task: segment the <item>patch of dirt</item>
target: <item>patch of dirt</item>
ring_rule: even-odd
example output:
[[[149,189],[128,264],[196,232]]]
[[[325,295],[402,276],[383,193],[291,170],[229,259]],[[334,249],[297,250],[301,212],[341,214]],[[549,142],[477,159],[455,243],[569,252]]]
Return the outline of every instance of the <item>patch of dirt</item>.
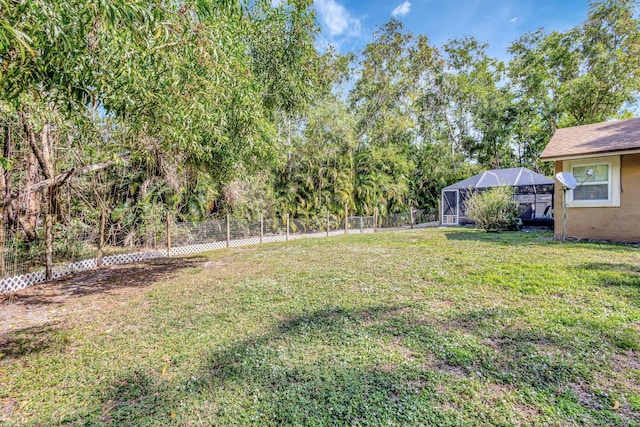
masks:
[[[589,385],[585,383],[578,383],[576,384],[570,384],[568,387],[571,392],[576,396],[578,400],[578,404],[586,408],[597,410],[601,410],[608,409],[603,405],[602,401],[598,399],[592,391]]]
[[[202,264],[202,268],[209,269],[219,268],[220,267],[225,266],[228,264],[227,263],[219,261],[220,262],[211,261],[207,261],[209,262],[205,262]]]
[[[0,422],[5,422],[9,421],[13,413],[18,409],[19,403],[16,399],[10,398],[7,398],[0,400]]]
[[[453,307],[454,306],[454,302],[450,300],[434,300],[429,302],[429,308],[433,311],[444,311],[449,309]]]
[[[514,409],[519,414],[521,421],[520,425],[526,426],[533,424],[533,421],[540,417],[542,413],[540,409],[531,405],[517,404]]]
[[[638,413],[627,398],[631,394],[640,394],[640,382],[632,372],[640,372],[640,360],[636,351],[630,350],[623,353],[613,354],[609,360],[609,366],[613,371],[613,375],[600,372],[596,372],[592,381],[570,384],[565,388],[576,396],[581,406],[597,411],[612,410],[625,420],[633,420],[636,424],[640,419]]]
[[[621,371],[636,370],[640,371],[640,352],[632,350],[628,350],[627,352],[614,354],[611,358],[610,362],[611,366],[614,370],[619,372]]]
[[[73,315],[73,319],[81,321],[99,310],[107,310],[112,306],[122,304],[138,293],[141,288],[145,288],[181,269],[200,266],[206,258],[199,256],[195,257],[174,258],[155,260],[146,263],[111,266],[81,272],[46,283],[26,288],[11,294],[0,296],[0,335],[25,329],[42,326],[52,322],[65,321]]]
[[[387,373],[395,371],[397,369],[397,365],[392,363],[385,363],[387,364],[378,365],[377,368],[378,369],[383,372],[385,372]]]
[[[406,362],[411,362],[416,361],[412,351],[408,348],[402,345],[402,341],[400,337],[394,337],[392,341],[389,346],[389,351],[398,353]]]
[[[420,325],[430,327],[442,328],[442,323],[440,322],[436,319],[432,317],[428,317],[423,315],[417,317],[414,323],[417,325]]]
[[[435,368],[440,372],[452,376],[456,380],[461,380],[466,379],[470,376],[467,370],[458,366],[455,366],[439,361],[435,363]]]
[[[640,421],[640,416],[627,399],[628,394],[632,393],[636,395],[640,394],[640,380],[637,374],[640,370],[640,356],[638,351],[633,350],[629,350],[622,353],[613,354],[609,360],[609,365],[615,373],[613,376],[597,373],[595,376],[595,387],[601,390],[608,390],[614,392],[608,404],[614,404],[616,399],[619,399],[619,408],[615,410],[624,418],[629,420]]]
[[[527,426],[533,424],[534,420],[538,418],[541,414],[540,409],[532,405],[529,405],[522,402],[514,402],[509,396],[518,391],[517,387],[512,385],[496,383],[496,382],[487,381],[482,384],[483,394],[489,397],[485,400],[491,408],[502,402],[507,406],[509,406],[517,413],[518,419],[517,425]]]
[[[410,312],[412,308],[408,307],[401,307],[403,308],[394,309],[384,313],[380,316],[381,321],[382,320],[387,320],[397,316],[401,316],[406,314]]]
[[[383,310],[372,310],[371,312],[367,312],[363,314],[364,321],[362,325],[367,328],[375,325],[380,324],[397,316],[401,316],[405,315],[411,311],[411,307],[402,307],[400,308],[391,308]]]

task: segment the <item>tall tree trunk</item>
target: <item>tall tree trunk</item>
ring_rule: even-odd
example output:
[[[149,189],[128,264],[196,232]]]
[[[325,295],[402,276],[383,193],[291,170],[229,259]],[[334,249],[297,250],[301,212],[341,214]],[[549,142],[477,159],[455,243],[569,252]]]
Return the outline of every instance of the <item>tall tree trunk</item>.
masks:
[[[55,171],[52,156],[51,137],[50,133],[51,129],[49,123],[44,123],[39,136],[40,143],[29,117],[24,113],[20,114],[25,132],[25,136],[40,167],[40,170],[46,179],[55,179]],[[57,184],[49,188],[44,224],[45,242],[45,268],[46,280],[51,280],[53,277],[53,248],[55,219],[58,213],[59,187]]]
[[[41,209],[37,193],[33,193],[29,194],[26,194],[21,202],[18,206],[17,216],[20,224],[28,240],[32,241],[37,238],[36,229],[38,216],[41,212]],[[30,186],[33,185],[39,181],[39,177],[36,158],[34,154],[30,153],[27,160],[26,171],[26,186]]]
[[[40,213],[40,205],[38,202],[38,195],[31,193],[24,196],[19,202],[17,206],[16,217],[27,239],[31,241],[36,240],[37,236],[35,229],[37,224],[37,218]],[[25,167],[26,173],[26,177],[25,186],[28,187],[38,182],[39,178],[37,161],[35,152],[33,150],[36,144],[33,127],[29,121],[28,115],[25,111],[21,111],[18,116],[20,125],[23,129],[25,138],[32,149],[31,153],[27,154]]]
[[[5,258],[5,243],[6,239],[5,234],[7,206],[2,206],[0,213],[0,276],[6,277]],[[8,125],[3,128],[3,138],[4,142],[3,147],[3,155],[6,160],[10,160],[11,135],[10,126]],[[8,184],[7,178],[9,178],[7,171],[0,165],[0,194],[3,198],[7,194]]]
[[[0,275],[3,279],[7,274],[5,264],[5,244],[6,240],[5,231],[6,224],[4,219],[4,215],[0,215]],[[5,210],[3,207],[3,211]]]

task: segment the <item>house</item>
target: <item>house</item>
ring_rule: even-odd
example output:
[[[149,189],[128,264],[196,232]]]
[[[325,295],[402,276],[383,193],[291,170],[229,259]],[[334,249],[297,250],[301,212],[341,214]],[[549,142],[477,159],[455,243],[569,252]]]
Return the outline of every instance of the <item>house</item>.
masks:
[[[627,120],[594,124],[558,129],[549,142],[541,156],[541,160],[554,162],[555,173],[568,172],[574,175],[579,185],[573,190],[567,190],[566,197],[567,212],[566,229],[566,236],[583,239],[606,240],[622,242],[640,242],[640,117]],[[558,183],[555,188],[555,215],[558,219],[562,218],[563,210],[562,198],[563,186]],[[562,221],[555,221],[555,236],[562,236]]]
[[[513,168],[489,170],[444,188],[441,193],[441,225],[459,225],[466,224],[471,222],[466,215],[466,200],[472,193],[486,190],[493,187],[502,186],[511,186],[514,190],[514,198],[520,209],[520,217],[525,225],[552,225],[553,209],[553,196],[554,180],[525,168]]]

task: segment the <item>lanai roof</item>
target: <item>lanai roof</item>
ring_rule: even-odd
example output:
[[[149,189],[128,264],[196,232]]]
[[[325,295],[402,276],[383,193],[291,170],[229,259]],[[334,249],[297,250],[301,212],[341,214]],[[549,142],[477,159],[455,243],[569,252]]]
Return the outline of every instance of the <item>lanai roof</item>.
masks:
[[[542,160],[552,160],[572,157],[628,151],[640,149],[640,118],[592,124],[559,129],[555,133],[541,155]]]
[[[466,179],[457,183],[450,185],[442,190],[489,188],[499,186],[516,186],[545,185],[554,184],[554,180],[523,167],[519,168],[513,168],[489,170]]]

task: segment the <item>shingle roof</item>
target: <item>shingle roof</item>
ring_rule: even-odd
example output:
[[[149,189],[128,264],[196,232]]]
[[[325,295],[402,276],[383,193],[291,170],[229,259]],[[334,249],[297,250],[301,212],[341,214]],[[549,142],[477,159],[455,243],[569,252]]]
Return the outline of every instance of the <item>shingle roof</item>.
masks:
[[[554,180],[532,171],[526,168],[508,168],[506,169],[496,169],[486,171],[444,188],[443,190],[447,190],[477,188],[486,188],[500,186],[509,186],[544,185],[554,184]]]
[[[640,149],[640,117],[626,120],[593,124],[559,129],[555,133],[547,145],[541,156],[542,160],[550,160],[567,157],[632,150]]]

